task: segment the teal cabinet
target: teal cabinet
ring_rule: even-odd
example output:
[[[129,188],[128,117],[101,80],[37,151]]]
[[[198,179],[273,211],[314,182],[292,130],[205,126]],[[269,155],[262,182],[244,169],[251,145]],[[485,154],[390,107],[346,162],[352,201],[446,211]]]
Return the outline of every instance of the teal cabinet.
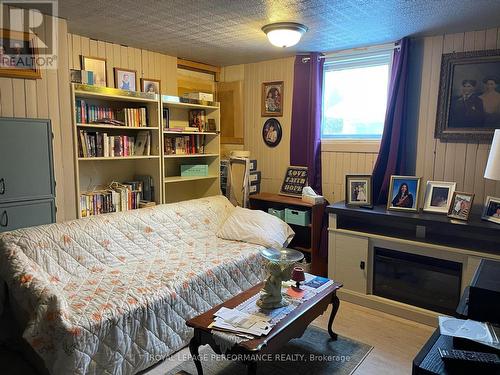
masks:
[[[53,169],[52,136],[50,120],[34,119],[0,118],[0,232],[30,226],[55,222],[55,185]]]

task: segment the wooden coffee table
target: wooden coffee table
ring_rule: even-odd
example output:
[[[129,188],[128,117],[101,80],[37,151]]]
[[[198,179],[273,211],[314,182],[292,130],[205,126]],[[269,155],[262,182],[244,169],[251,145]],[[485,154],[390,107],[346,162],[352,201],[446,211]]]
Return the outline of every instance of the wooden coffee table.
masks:
[[[340,304],[336,291],[342,287],[341,283],[335,282],[307,301],[301,304],[273,327],[268,335],[245,341],[235,345],[223,354],[212,334],[212,330],[208,326],[214,321],[214,314],[222,307],[233,308],[259,292],[264,284],[259,284],[198,316],[186,321],[187,326],[194,328],[194,336],[190,342],[189,348],[197,369],[198,375],[202,375],[203,372],[198,350],[199,346],[207,344],[218,354],[239,355],[244,358],[249,358],[253,354],[264,354],[276,352],[291,339],[301,337],[311,322],[326,311],[328,305],[333,304],[328,325],[328,331],[331,339],[336,340],[338,335],[332,331],[332,325]],[[248,374],[256,374],[257,361],[250,359],[244,361],[247,366]]]

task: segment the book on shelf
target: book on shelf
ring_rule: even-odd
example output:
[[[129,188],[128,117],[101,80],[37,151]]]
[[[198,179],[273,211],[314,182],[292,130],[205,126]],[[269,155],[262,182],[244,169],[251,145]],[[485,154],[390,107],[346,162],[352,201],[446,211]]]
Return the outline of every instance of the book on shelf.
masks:
[[[185,136],[165,137],[164,147],[164,151],[165,155],[180,155],[201,154],[205,154],[205,136],[197,135],[183,135]]]
[[[118,157],[151,155],[151,133],[147,131],[138,132],[137,137],[124,135],[110,135],[105,132],[96,132],[79,130],[78,147],[79,157],[89,158],[96,157]]]
[[[83,124],[108,124],[117,126],[136,127],[147,127],[147,107],[129,108],[119,108],[119,109],[106,106],[91,104],[82,99],[77,99],[75,102],[76,122]]]
[[[86,217],[106,213],[126,211],[139,208],[142,206],[149,206],[155,203],[144,199],[143,180],[127,181],[122,183],[116,182],[112,182],[108,187],[80,194],[80,211],[82,217]],[[149,176],[141,176],[146,177],[152,178]]]

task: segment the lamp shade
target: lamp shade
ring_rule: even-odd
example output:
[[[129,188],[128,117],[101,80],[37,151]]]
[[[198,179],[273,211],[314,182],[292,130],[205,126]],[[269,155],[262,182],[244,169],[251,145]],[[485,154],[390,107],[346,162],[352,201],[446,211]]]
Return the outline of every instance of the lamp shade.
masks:
[[[494,134],[493,141],[491,147],[487,164],[485,171],[484,177],[492,180],[496,180],[500,181],[500,129],[496,129]]]
[[[305,281],[305,277],[304,270],[302,267],[294,267],[293,271],[292,272],[292,280],[297,282],[301,282]]]

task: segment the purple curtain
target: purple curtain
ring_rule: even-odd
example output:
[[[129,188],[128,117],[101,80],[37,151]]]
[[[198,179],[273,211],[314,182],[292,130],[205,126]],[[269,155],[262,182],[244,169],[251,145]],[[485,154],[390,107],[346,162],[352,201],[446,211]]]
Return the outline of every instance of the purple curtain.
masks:
[[[379,154],[373,172],[373,199],[375,204],[383,204],[387,202],[389,184],[391,175],[401,175],[405,173],[406,158],[405,151],[406,104],[408,72],[409,68],[409,39],[405,37],[399,43],[399,47],[394,50],[391,76],[390,78],[388,102],[382,139]]]
[[[296,56],[294,67],[294,79],[291,128],[290,153],[290,165],[308,167],[308,183],[317,194],[322,194],[321,163],[321,135],[322,101],[323,69],[324,59],[320,57],[321,53],[312,53],[307,56],[302,55]],[[325,212],[323,219],[320,243],[320,256],[327,262],[328,249],[327,232],[328,218]]]
[[[321,128],[322,92],[323,72],[324,58],[319,59],[320,53],[312,53],[308,56],[296,56],[294,68],[294,79],[290,147],[290,164],[296,166],[308,166],[309,185],[320,195],[322,190],[321,183]]]

